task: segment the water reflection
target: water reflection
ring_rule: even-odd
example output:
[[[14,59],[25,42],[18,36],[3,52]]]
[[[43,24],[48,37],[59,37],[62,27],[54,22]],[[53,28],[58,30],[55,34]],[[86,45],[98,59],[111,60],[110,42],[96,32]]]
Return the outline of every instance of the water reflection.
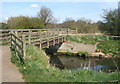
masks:
[[[50,60],[52,65],[56,65],[61,67],[62,65],[62,69],[64,66],[64,68],[69,69],[74,71],[80,69],[91,69],[95,71],[111,72],[112,72],[116,70],[116,67],[112,59],[111,58],[107,59],[103,58],[105,59],[93,58],[94,57],[87,58],[72,56],[59,56],[55,55],[57,56],[53,56],[49,59],[52,59]],[[120,61],[119,63],[120,59],[120,58],[116,59],[115,60],[118,66],[120,66]]]

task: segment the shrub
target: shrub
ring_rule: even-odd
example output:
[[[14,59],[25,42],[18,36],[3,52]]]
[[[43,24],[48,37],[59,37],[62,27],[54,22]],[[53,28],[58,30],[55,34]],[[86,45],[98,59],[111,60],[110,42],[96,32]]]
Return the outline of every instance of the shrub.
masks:
[[[79,55],[83,55],[88,56],[88,52],[83,51],[79,51],[78,53]]]

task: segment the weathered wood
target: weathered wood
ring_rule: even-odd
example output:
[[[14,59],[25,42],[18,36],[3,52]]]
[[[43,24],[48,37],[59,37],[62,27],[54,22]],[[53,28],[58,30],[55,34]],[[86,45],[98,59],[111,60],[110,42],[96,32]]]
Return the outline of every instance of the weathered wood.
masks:
[[[19,38],[13,34],[12,35],[12,36],[22,43],[24,42]]]
[[[23,50],[23,58],[26,59],[26,44],[25,35],[22,35],[23,45],[22,44]]]
[[[76,28],[76,37],[78,34],[78,28]]]
[[[31,30],[29,30],[29,36],[28,39],[30,45],[31,43]]]
[[[15,46],[16,50],[15,48],[16,52],[15,51],[16,55],[17,57],[18,55],[18,51],[17,53],[18,49],[18,46]],[[18,41],[15,37],[15,41],[14,44],[17,45],[18,45]],[[18,37],[18,33],[19,32],[15,31],[15,36]]]
[[[41,42],[41,38],[42,40],[41,35],[41,30],[37,31],[39,32],[39,48],[43,48],[42,47],[41,44],[42,46]]]
[[[59,36],[58,38],[58,45],[59,43]]]

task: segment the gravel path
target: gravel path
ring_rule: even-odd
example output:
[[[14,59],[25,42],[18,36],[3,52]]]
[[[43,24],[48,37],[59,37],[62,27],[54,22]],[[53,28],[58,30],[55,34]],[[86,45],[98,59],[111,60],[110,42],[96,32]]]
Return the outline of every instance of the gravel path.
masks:
[[[11,59],[10,47],[9,46],[0,46],[1,47],[2,47],[2,82],[24,82],[24,79],[23,81],[22,76],[15,64],[11,63],[10,57]]]

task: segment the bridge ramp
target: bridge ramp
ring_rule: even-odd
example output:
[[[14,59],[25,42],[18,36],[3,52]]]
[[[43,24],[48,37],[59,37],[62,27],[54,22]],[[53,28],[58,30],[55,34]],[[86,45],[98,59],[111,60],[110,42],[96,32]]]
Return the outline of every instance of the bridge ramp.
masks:
[[[2,49],[2,82],[24,82],[24,79],[23,81],[22,76],[15,64],[11,63],[11,59],[10,46],[0,46]]]

